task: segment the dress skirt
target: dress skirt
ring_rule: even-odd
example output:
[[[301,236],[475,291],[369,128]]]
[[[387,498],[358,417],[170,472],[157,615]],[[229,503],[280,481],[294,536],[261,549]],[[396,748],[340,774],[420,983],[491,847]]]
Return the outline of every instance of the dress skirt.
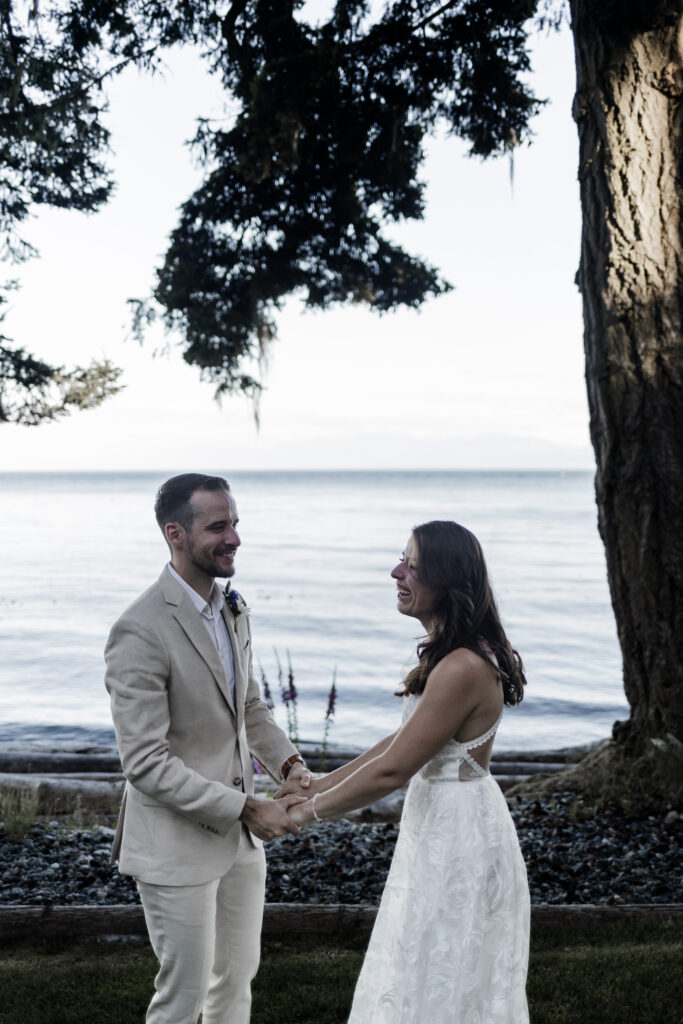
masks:
[[[525,991],[529,943],[530,902],[526,871],[513,822],[500,787],[490,775],[468,780],[426,778],[420,773],[410,781],[392,864],[354,997],[348,1024],[528,1024],[528,1011]]]

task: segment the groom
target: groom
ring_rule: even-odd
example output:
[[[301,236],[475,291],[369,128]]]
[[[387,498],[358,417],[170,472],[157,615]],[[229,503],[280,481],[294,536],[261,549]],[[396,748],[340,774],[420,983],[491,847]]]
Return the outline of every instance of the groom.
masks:
[[[172,556],[157,582],[138,598],[113,626],[106,648],[106,680],[126,786],[112,854],[122,873],[134,876],[139,890],[152,945],[160,964],[146,1024],[194,1024],[203,1010],[203,1024],[249,1024],[252,980],[258,967],[265,884],[263,841],[300,830],[289,819],[285,809],[299,798],[291,793],[279,800],[254,799],[251,751],[274,778],[307,787],[311,779],[303,759],[276,724],[261,698],[252,670],[251,634],[246,605],[234,590],[226,601],[214,578],[232,578],[239,541],[237,506],[226,479],[200,474],[182,474],[161,485],[154,510]]]

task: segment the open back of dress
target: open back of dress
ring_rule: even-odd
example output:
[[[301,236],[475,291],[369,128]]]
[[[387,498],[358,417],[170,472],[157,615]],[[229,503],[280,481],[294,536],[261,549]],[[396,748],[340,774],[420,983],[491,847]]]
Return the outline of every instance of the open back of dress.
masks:
[[[495,723],[483,735],[467,741],[450,740],[420,771],[420,775],[427,781],[471,781],[489,776],[489,766],[495,735],[502,719],[502,711]],[[409,698],[405,701],[413,701],[412,708],[407,702],[406,709],[410,714],[416,705],[417,697]]]

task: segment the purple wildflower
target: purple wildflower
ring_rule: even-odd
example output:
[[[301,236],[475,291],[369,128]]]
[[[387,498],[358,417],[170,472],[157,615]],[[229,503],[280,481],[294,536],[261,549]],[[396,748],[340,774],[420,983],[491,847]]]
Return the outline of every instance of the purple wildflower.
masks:
[[[267,678],[264,670],[262,666],[260,666],[260,670],[262,686],[262,689],[264,700],[269,710],[273,710],[275,705]]]
[[[326,722],[330,720],[334,716],[337,696],[336,681],[336,674],[333,678],[328,698],[328,703],[325,718]]]
[[[298,697],[298,693],[294,681],[294,674],[288,654],[288,691],[290,699],[295,705]]]

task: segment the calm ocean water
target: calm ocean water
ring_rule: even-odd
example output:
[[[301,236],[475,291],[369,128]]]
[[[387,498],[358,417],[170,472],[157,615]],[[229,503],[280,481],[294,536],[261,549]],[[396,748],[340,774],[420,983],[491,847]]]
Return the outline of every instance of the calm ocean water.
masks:
[[[412,657],[420,624],[396,613],[394,583],[388,576],[414,524],[433,518],[455,519],[472,529],[482,542],[506,629],[525,661],[529,686],[521,708],[507,711],[498,739],[498,749],[553,748],[608,737],[613,720],[627,715],[616,634],[606,580],[603,550],[597,532],[591,473],[577,472],[240,472],[229,475],[240,513],[242,541],[234,583],[251,607],[255,653],[274,688],[277,684],[277,653],[284,664],[290,656],[299,692],[299,735],[319,740],[330,682],[335,669],[340,698],[330,741],[368,745],[397,726],[401,702],[392,695]],[[160,574],[167,551],[152,516],[155,488],[170,474],[162,473],[0,474],[0,514],[4,537],[0,574],[0,742],[48,742],[52,744],[114,744],[104,684],[102,650],[111,624],[123,609]]]

